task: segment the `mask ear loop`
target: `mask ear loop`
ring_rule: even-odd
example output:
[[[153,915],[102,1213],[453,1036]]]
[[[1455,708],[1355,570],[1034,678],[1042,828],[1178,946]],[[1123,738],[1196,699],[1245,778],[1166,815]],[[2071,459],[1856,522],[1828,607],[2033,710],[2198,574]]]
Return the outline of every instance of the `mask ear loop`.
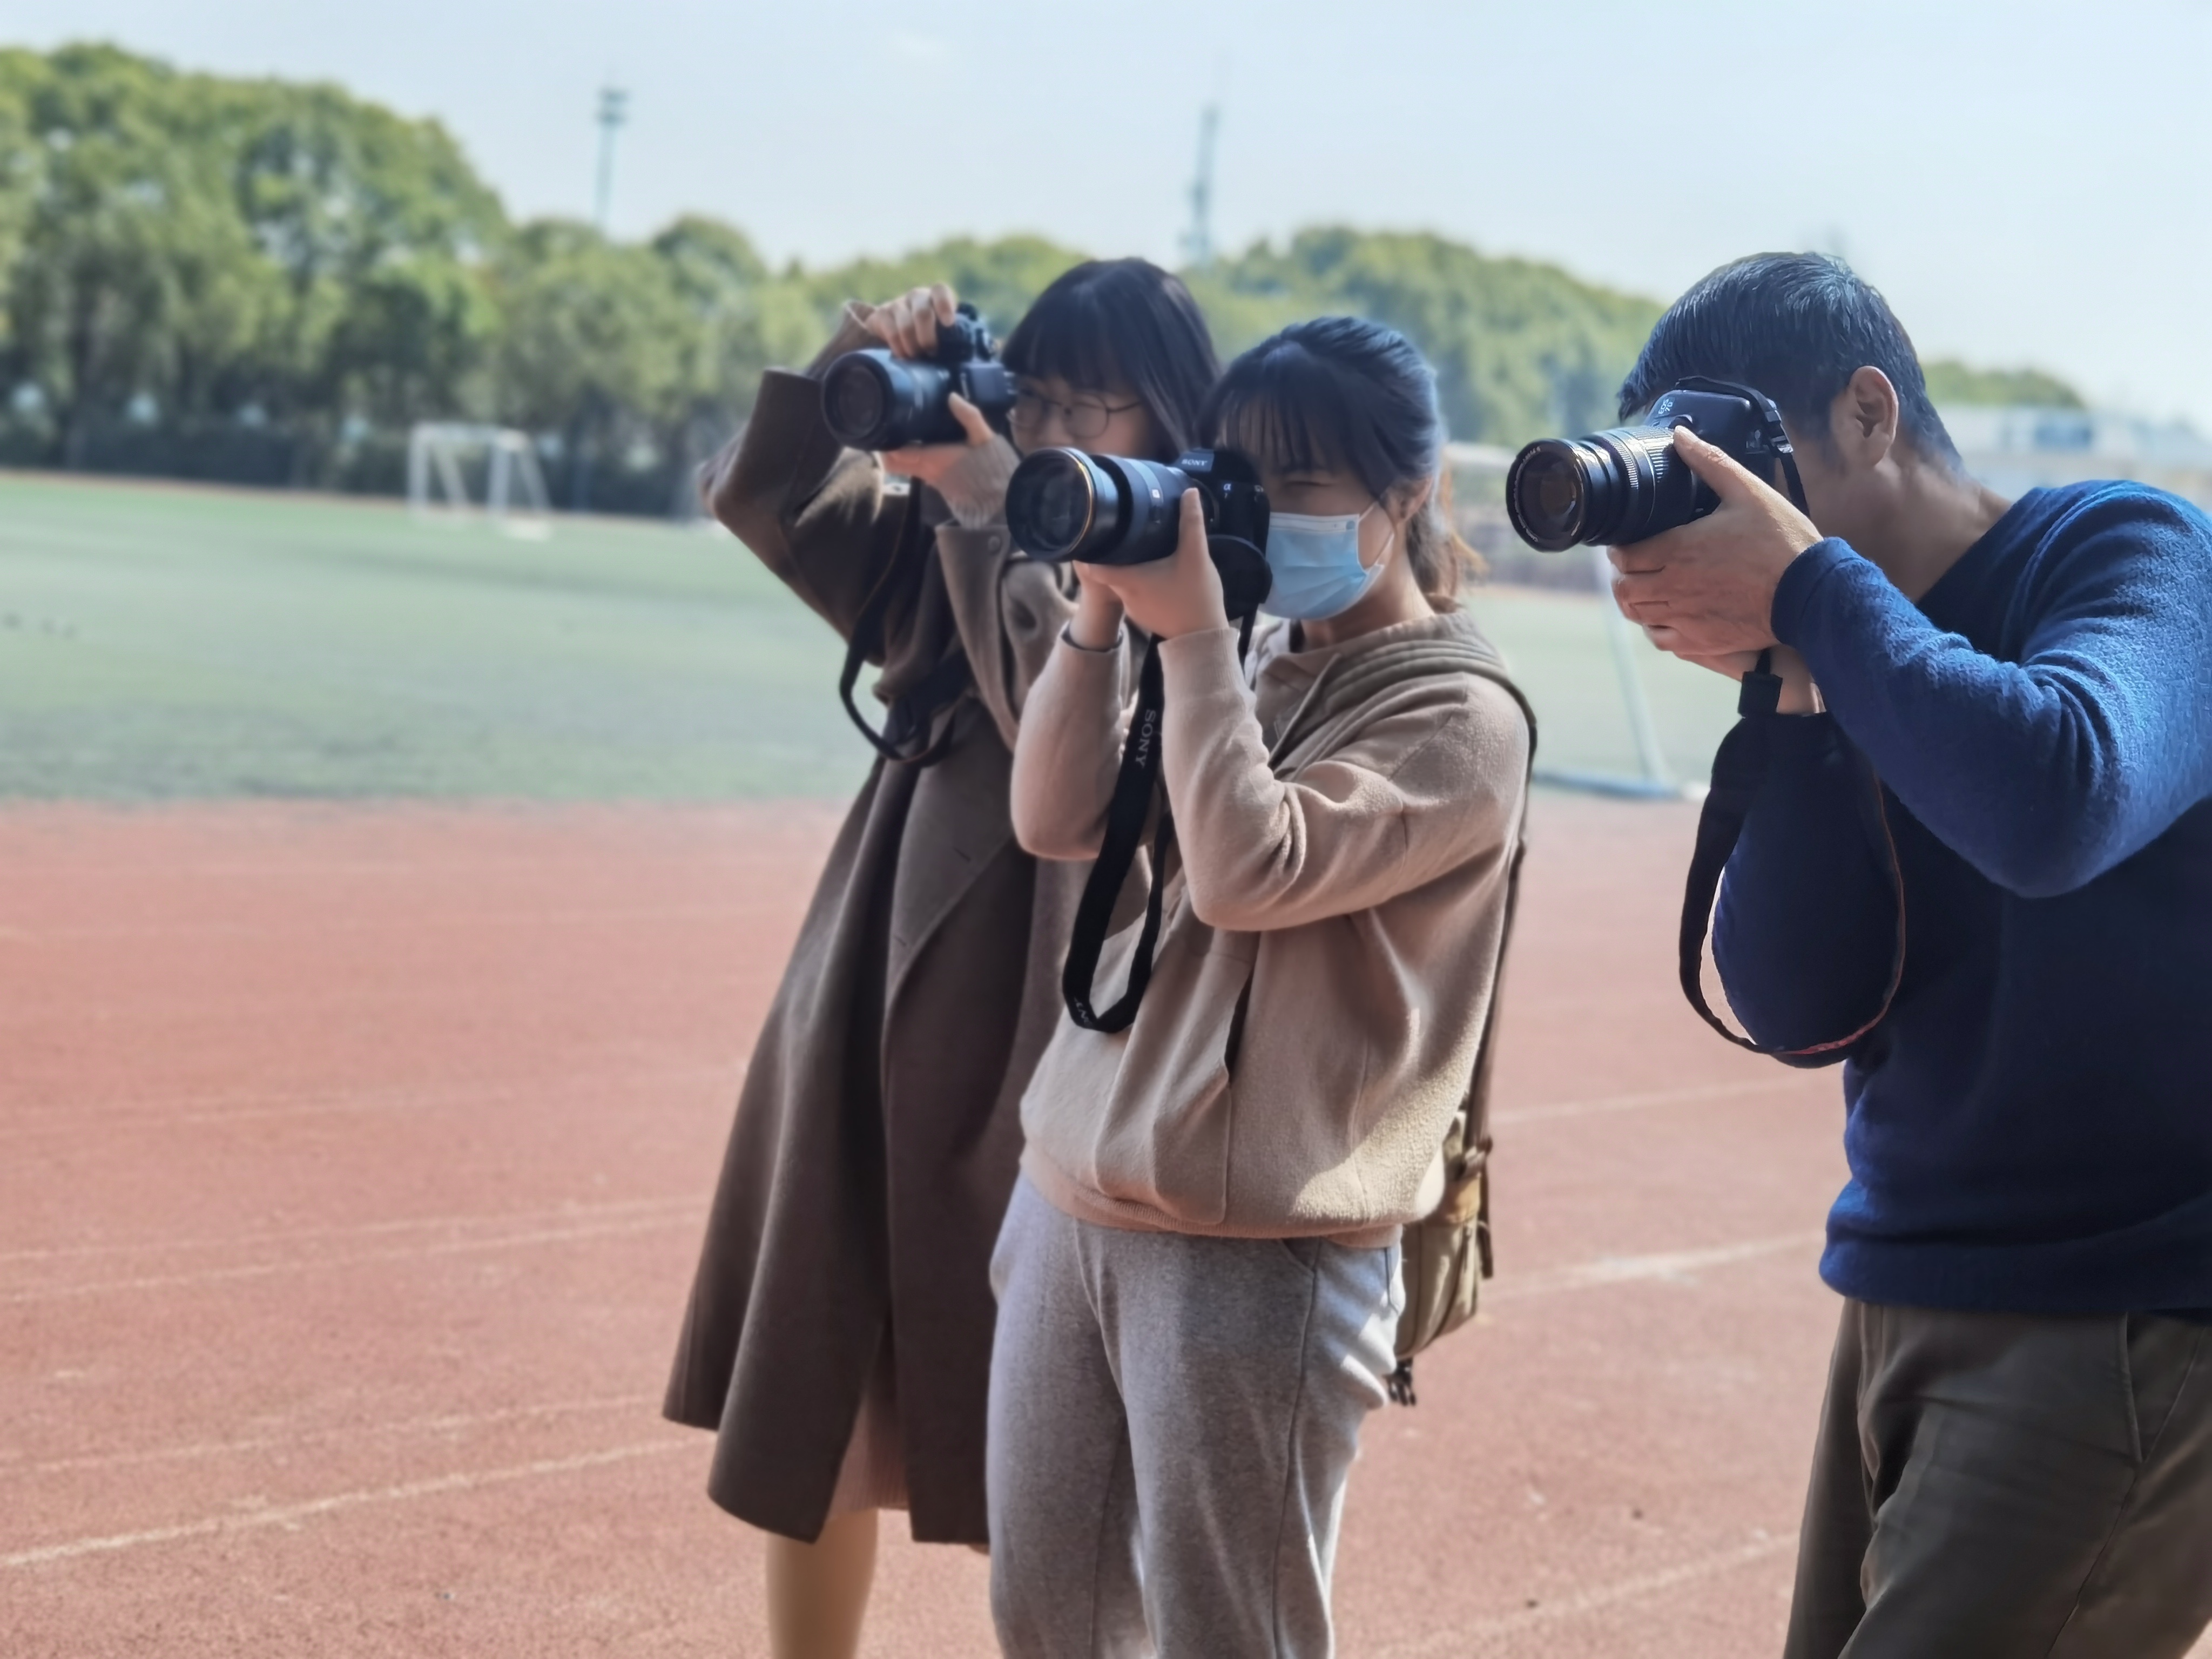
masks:
[[[1382,570],[1388,562],[1391,549],[1400,532],[1400,526],[1391,520],[1386,507],[1385,518],[1389,526],[1389,533],[1378,553],[1375,564],[1371,566],[1362,563],[1360,568],[1366,576],[1369,587],[1379,577]],[[1358,526],[1363,524],[1368,514],[1384,506],[1382,498],[1378,495],[1362,511],[1355,523],[1355,557],[1358,551],[1357,544]]]

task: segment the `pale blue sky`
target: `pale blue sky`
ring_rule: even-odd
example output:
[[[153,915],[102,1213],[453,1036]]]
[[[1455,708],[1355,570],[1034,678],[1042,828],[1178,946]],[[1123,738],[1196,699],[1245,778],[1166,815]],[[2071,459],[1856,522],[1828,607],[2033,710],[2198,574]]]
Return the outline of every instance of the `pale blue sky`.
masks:
[[[953,231],[1037,230],[1096,252],[1176,255],[1200,104],[1218,91],[1224,107],[1217,177],[1217,237],[1228,246],[1320,221],[1435,229],[1664,298],[1724,258],[1767,246],[1838,246],[1886,290],[1925,354],[2052,368],[2100,399],[2154,416],[2185,414],[2212,433],[2212,331],[2204,316],[2212,198],[2212,0],[1793,4],[1789,0],[1499,5],[1483,0],[1287,0],[1212,4],[710,0],[436,0],[283,4],[276,0],[0,0],[0,40],[37,46],[101,37],[201,69],[337,79],[361,94],[446,121],[516,213],[591,210],[596,88],[611,74],[634,94],[617,162],[616,230],[641,234],[685,208],[731,218],[775,257],[896,251]]]

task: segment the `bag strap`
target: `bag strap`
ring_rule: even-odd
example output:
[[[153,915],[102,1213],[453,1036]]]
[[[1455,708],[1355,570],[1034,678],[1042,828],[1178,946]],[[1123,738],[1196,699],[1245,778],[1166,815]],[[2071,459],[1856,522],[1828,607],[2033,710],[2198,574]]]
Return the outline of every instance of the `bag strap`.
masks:
[[[1495,1268],[1491,1224],[1492,1184],[1487,1164],[1492,1144],[1488,1127],[1488,1111],[1504,970],[1517,912],[1526,850],[1538,726],[1532,706],[1505,671],[1502,660],[1486,649],[1468,665],[1469,671],[1499,685],[1513,696],[1527,725],[1529,738],[1521,808],[1507,872],[1503,914],[1486,1007],[1468,1091],[1455,1117],[1465,1120],[1460,1148],[1465,1165],[1455,1178],[1463,1180],[1471,1167],[1478,1180],[1473,1227],[1479,1280],[1494,1278]],[[1410,1407],[1417,1403],[1413,1353],[1401,1357],[1386,1382],[1387,1395],[1395,1404]]]
[[[972,678],[964,650],[956,644],[919,682],[890,700],[883,731],[872,727],[856,703],[853,692],[864,664],[884,649],[883,629],[900,574],[912,561],[934,556],[934,538],[925,549],[919,488],[911,491],[891,556],[863,605],[851,631],[839,682],[841,701],[857,729],[886,760],[925,768],[943,759],[951,746],[954,724],[948,720],[931,737],[939,714],[968,691]]]
[[[1490,1186],[1487,1163],[1492,1144],[1488,1124],[1488,1111],[1503,975],[1518,907],[1528,838],[1527,831],[1534,778],[1538,727],[1533,706],[1492,656],[1494,665],[1474,670],[1503,687],[1516,699],[1528,726],[1529,737],[1521,812],[1507,878],[1504,914],[1491,983],[1492,988],[1466,1103],[1468,1125],[1465,1146],[1483,1172],[1476,1222],[1476,1236],[1480,1275],[1485,1279],[1495,1275],[1490,1227]]]
[[[1880,1005],[1873,1015],[1844,1036],[1798,1048],[1765,1045],[1731,1030],[1710,1007],[1702,987],[1705,946],[1720,884],[1751,809],[1769,773],[1772,724],[1777,719],[1783,680],[1771,671],[1771,651],[1766,651],[1741,682],[1738,722],[1723,738],[1715,756],[1710,790],[1702,806],[1678,934],[1678,975],[1686,1000],[1709,1026],[1741,1048],[1785,1060],[1818,1058],[1852,1046],[1876,1027],[1893,1007],[1903,975],[1907,939],[1905,886],[1881,781],[1867,768],[1895,901],[1896,923],[1893,962]]]

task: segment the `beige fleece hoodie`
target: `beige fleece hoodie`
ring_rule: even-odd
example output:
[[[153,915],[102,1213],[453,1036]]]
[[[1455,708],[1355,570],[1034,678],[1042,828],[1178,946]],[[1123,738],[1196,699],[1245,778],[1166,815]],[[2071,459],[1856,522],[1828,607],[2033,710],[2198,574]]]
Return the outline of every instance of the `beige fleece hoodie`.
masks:
[[[1177,831],[1164,925],[1149,988],[1133,1024],[1117,1035],[1085,1030],[1064,1016],[1024,1098],[1024,1171],[1052,1203],[1077,1218],[1121,1228],[1246,1237],[1325,1236],[1353,1244],[1379,1244],[1433,1209],[1443,1191],[1442,1139],[1468,1087],[1492,993],[1510,867],[1526,785],[1529,731],[1512,693],[1465,665],[1489,650],[1470,617],[1455,612],[1395,625],[1329,648],[1293,652],[1288,626],[1270,627],[1255,643],[1249,683],[1231,629],[1164,641],[1163,774]],[[1020,843],[1041,857],[1081,860],[1096,855],[1133,699],[1120,652],[1084,652],[1064,637],[1031,692],[1014,756],[1012,817]],[[1132,924],[1109,940],[1095,984],[1101,1006],[1119,995],[1139,929]]]

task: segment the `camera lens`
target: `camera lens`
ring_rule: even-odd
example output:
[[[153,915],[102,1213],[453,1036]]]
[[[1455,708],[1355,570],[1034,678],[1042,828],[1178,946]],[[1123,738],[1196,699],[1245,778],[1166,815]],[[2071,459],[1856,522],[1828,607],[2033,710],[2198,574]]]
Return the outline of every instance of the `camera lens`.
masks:
[[[1110,542],[1121,525],[1122,505],[1118,483],[1081,452],[1066,448],[1050,448],[1032,453],[1018,465],[1009,484],[1006,501],[1007,525],[1016,545],[1030,556],[1048,561],[1083,556],[1094,547]]]
[[[1590,483],[1579,446],[1565,441],[1547,440],[1528,446],[1516,459],[1510,472],[1507,487],[1509,512],[1515,531],[1525,542],[1543,551],[1561,551],[1582,539],[1582,527],[1588,514]]]
[[[1506,486],[1508,514],[1516,534],[1528,544],[1542,551],[1560,552],[1579,542],[1600,540],[1617,515],[1613,474],[1607,453],[1594,441],[1542,440],[1525,447],[1510,468]]]
[[[867,354],[854,352],[839,360],[830,370],[823,384],[824,416],[831,429],[841,441],[857,448],[878,447],[878,433],[884,424],[890,402],[883,370]]]
[[[1506,505],[1512,526],[1523,541],[1540,550],[1556,553],[1576,544],[1626,544],[1688,522],[1702,510],[1697,480],[1674,451],[1670,427],[1613,428],[1578,440],[1542,440],[1523,447],[1506,475]]]

